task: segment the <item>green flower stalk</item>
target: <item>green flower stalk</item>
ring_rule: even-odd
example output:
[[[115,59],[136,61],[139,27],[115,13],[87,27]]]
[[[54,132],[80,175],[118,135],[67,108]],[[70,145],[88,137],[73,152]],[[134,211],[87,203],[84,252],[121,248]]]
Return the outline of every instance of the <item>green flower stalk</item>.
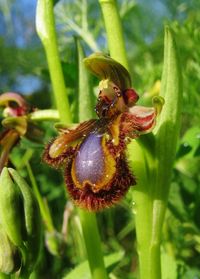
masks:
[[[92,276],[93,279],[102,279],[107,278],[107,273],[105,267],[104,261],[101,248],[101,242],[95,213],[90,212],[80,209],[79,212],[83,233],[86,248],[88,257],[89,264]],[[84,54],[81,44],[79,40],[77,40],[77,44],[79,67],[79,121],[89,120],[92,116],[92,111],[90,91],[89,82],[89,77],[88,73],[85,68],[85,66],[83,62]],[[84,100],[84,104],[82,108],[82,101],[80,100]]]
[[[122,26],[120,18],[119,11],[117,5],[116,0],[99,0],[99,1],[102,11],[105,24],[106,34],[107,32],[108,45],[111,57],[117,61],[121,64],[128,70],[129,70],[128,62],[127,57],[125,46],[125,43],[122,30]]]
[[[147,149],[139,142],[132,145],[132,152],[134,152],[134,157],[130,156],[135,173],[138,178],[138,186],[133,190],[134,210],[135,216],[139,258],[140,264],[140,279],[144,278],[157,279],[161,278],[160,253],[160,249],[162,226],[164,219],[167,202],[173,164],[175,156],[177,140],[179,133],[181,110],[182,89],[181,76],[177,52],[172,32],[166,26],[165,33],[164,68],[163,69],[161,95],[166,100],[154,131],[154,138],[152,147]]]
[[[164,58],[164,64],[160,95],[164,97],[165,101],[165,105],[162,112],[158,123],[154,132],[156,139],[156,157],[158,158],[157,179],[157,185],[159,185],[160,191],[159,195],[167,200],[168,192],[169,188],[168,186],[170,182],[173,163],[175,158],[177,142],[179,134],[181,118],[182,92],[182,79],[180,67],[179,63],[179,59],[174,38],[172,32],[167,25],[165,29]],[[165,165],[165,168],[162,167]]]
[[[39,122],[51,120],[52,121],[59,121],[60,117],[59,116],[59,112],[56,110],[51,109],[47,109],[45,110],[37,110],[33,112],[28,115],[28,118],[30,121]]]
[[[165,213],[174,158],[175,157],[176,145],[179,132],[182,90],[181,85],[181,76],[176,48],[172,33],[168,27],[165,28],[165,41],[164,64],[162,82],[161,95],[165,100],[164,106],[153,135],[144,136],[137,141],[134,141],[129,147],[129,157],[137,179],[137,185],[133,192],[133,201],[134,199],[133,211],[135,214],[138,249],[140,269],[140,279],[157,279],[161,278],[160,251],[161,231]],[[118,11],[115,0],[99,0],[103,13],[108,39],[109,48],[111,56],[121,63],[126,67],[128,65],[120,20]]]
[[[38,0],[36,15],[36,29],[39,36],[43,44],[46,53],[50,74],[51,79],[57,107],[61,118],[63,122],[69,123],[71,122],[71,118],[68,99],[62,70],[58,50],[57,41],[55,27],[55,21],[53,11],[53,0]]]
[[[79,121],[79,122],[87,120],[92,118],[93,114],[92,107],[90,79],[89,74],[86,70],[83,62],[84,56],[84,52],[80,41],[77,37],[76,42],[78,58],[78,77],[79,75],[78,82],[78,88],[79,96],[78,101]]]
[[[61,122],[68,124],[71,122],[71,118],[67,96],[65,93],[65,88],[63,75],[60,62],[59,60],[55,28],[53,10],[53,0],[38,0],[37,10],[36,25],[37,31],[40,38],[44,46],[46,52],[53,88],[57,106],[60,116]],[[103,258],[101,253],[100,240],[97,227],[96,218],[94,214],[82,212],[80,215],[82,224],[83,234],[88,254],[88,258],[91,269],[92,279],[106,279],[107,277],[103,261]],[[93,247],[88,243],[92,238],[94,241],[96,251],[95,256],[92,256]],[[79,73],[80,80],[82,81],[83,79]],[[86,229],[90,226],[91,230]],[[81,114],[82,116],[81,110],[79,110]]]

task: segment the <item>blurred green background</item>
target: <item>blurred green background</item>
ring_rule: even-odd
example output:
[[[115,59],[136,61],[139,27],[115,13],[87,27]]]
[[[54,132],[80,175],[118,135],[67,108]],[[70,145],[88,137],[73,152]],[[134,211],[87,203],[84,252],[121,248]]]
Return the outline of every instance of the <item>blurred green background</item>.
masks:
[[[175,33],[176,40],[179,50],[183,74],[183,104],[181,134],[175,163],[168,207],[163,231],[162,254],[164,260],[170,267],[170,273],[164,265],[164,279],[200,279],[200,108],[200,0],[187,1],[175,0],[138,1],[120,0],[118,4],[122,21],[133,86],[141,97],[140,102],[149,105],[153,96],[159,93],[163,59],[163,27],[165,23],[169,23]],[[0,93],[12,91],[25,95],[32,106],[40,109],[54,107],[54,101],[52,97],[50,80],[44,51],[35,30],[35,20],[36,0],[0,0]],[[61,174],[41,162],[41,155],[44,143],[48,142],[51,137],[56,134],[52,123],[40,124],[45,131],[43,143],[39,144],[33,144],[26,140],[22,140],[19,148],[14,149],[11,158],[12,164],[28,178],[27,171],[24,167],[28,161],[31,165],[42,196],[46,198],[49,204],[55,226],[58,232],[62,231],[63,215],[64,208],[69,216],[67,233],[65,235],[64,247],[59,234],[55,236],[57,245],[52,246],[46,233],[46,246],[41,257],[41,263],[33,276],[37,278],[60,278],[85,259],[85,249],[82,244],[80,226],[76,210],[70,203],[65,192]],[[86,55],[96,51],[108,52],[106,37],[101,11],[97,1],[88,0],[61,0],[55,1],[55,13],[60,55],[74,121],[77,119],[77,84],[78,74],[75,38],[80,37]],[[105,254],[120,251],[124,252],[123,260],[118,263],[112,271],[111,278],[137,278],[138,270],[138,261],[135,247],[136,243],[132,212],[130,210],[132,197],[128,194],[121,204],[113,208],[98,214],[98,220]],[[94,90],[93,94],[95,99],[97,80],[91,79]]]

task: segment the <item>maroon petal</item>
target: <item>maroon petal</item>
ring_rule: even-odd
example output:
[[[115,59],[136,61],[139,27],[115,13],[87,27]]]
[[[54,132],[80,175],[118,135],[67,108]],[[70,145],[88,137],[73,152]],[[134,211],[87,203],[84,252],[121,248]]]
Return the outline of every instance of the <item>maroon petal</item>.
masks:
[[[121,133],[128,137],[135,138],[142,134],[150,132],[153,128],[155,124],[156,116],[156,111],[153,107],[149,108],[141,106],[135,106],[130,109],[129,108],[129,112],[126,112],[121,115],[121,128],[120,126]]]
[[[77,148],[69,147],[64,151],[56,157],[51,157],[50,154],[50,150],[52,143],[50,143],[45,146],[45,149],[42,156],[42,160],[54,168],[58,168],[62,166],[66,160],[69,160],[74,154]]]
[[[48,164],[56,168],[61,166],[65,159],[69,157],[74,153],[77,146],[84,138],[87,134],[89,134],[94,127],[96,120],[90,120],[82,123],[77,127],[73,130],[65,129],[67,130],[62,130],[62,133],[47,145],[46,144],[45,150],[43,156],[43,160]]]

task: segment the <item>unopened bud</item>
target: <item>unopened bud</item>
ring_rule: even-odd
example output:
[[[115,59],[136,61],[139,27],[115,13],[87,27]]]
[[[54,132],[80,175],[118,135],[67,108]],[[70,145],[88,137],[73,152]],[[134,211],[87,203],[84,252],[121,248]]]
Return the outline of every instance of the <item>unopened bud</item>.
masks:
[[[25,244],[27,248],[27,266],[31,271],[35,265],[38,259],[41,245],[41,230],[42,232],[41,217],[40,212],[37,200],[32,190],[26,182],[18,173],[16,170],[9,168],[8,171],[14,181],[21,191],[23,202],[24,213],[25,219],[25,226],[27,237]]]
[[[7,274],[10,274],[16,272],[21,266],[21,256],[19,251],[17,247],[12,244],[14,243],[11,242],[2,226],[0,224],[0,272]]]
[[[55,231],[51,232],[47,232],[45,235],[45,240],[47,248],[52,255],[57,256],[61,256],[63,254],[66,243],[64,239],[63,235]]]
[[[3,168],[0,178],[0,215],[1,223],[6,233],[12,242],[17,246],[21,246],[23,241],[24,231],[24,220],[23,205],[22,196],[19,189],[15,184],[12,179],[6,167]]]

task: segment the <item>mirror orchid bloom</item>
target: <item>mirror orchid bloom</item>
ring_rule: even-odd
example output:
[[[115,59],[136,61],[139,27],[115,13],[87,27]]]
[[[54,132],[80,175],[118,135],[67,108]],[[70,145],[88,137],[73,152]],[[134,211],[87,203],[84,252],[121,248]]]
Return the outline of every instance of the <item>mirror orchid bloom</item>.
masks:
[[[68,192],[75,204],[90,211],[98,211],[111,206],[119,202],[124,196],[130,187],[136,184],[136,179],[134,175],[134,171],[129,166],[126,152],[126,148],[132,139],[136,139],[142,134],[150,132],[154,127],[158,111],[157,107],[149,107],[137,106],[136,103],[139,97],[135,90],[131,88],[130,76],[127,70],[119,63],[107,56],[100,54],[94,54],[85,59],[86,66],[90,71],[101,79],[99,86],[99,93],[95,109],[98,119],[93,119],[83,122],[76,126],[60,129],[60,134],[46,146],[42,159],[55,168],[64,168],[64,177]]]

